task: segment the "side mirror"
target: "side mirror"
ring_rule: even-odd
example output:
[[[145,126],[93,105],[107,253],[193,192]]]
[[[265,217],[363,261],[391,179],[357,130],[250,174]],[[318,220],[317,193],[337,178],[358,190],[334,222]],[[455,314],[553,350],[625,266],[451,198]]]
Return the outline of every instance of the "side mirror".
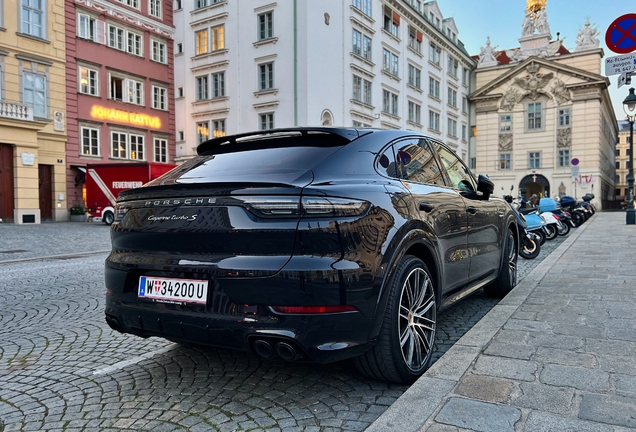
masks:
[[[494,190],[494,185],[487,176],[480,174],[478,177],[478,181],[477,190],[483,194],[484,199],[488,199],[492,194]]]

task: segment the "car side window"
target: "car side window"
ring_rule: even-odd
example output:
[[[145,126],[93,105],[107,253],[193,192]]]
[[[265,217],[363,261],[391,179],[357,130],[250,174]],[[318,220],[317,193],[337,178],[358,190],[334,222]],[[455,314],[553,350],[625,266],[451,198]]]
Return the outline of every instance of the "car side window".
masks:
[[[435,147],[443,166],[446,170],[451,183],[449,186],[457,189],[475,192],[477,189],[475,181],[465,164],[450,150],[438,143],[434,143],[434,147]]]
[[[385,175],[392,178],[400,178],[400,174],[395,159],[393,146],[389,146],[376,160],[376,169],[380,174]]]
[[[395,144],[395,149],[397,162],[400,167],[404,179],[415,182],[442,185],[444,184],[440,168],[434,156],[433,150],[427,140],[423,139],[406,139]]]

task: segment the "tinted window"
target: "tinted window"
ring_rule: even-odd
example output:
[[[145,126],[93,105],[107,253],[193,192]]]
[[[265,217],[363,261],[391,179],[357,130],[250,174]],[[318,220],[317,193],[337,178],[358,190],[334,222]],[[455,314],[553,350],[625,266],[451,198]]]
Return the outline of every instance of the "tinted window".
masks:
[[[392,146],[390,146],[377,158],[376,163],[376,169],[380,174],[385,175],[389,177],[396,178],[400,177],[394,155],[394,151]]]
[[[476,185],[474,180],[468,169],[458,157],[450,150],[438,143],[433,144],[438,153],[443,166],[446,170],[451,183],[450,186],[456,189],[476,191]]]
[[[396,158],[402,169],[403,177],[407,180],[415,182],[444,185],[441,175],[441,172],[430,146],[426,140],[422,139],[408,139],[395,144]]]

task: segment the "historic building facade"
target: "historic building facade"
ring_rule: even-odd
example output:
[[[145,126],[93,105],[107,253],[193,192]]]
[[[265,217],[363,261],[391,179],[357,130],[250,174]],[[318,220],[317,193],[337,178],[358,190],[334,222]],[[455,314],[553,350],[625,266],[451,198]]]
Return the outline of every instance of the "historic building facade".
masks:
[[[627,176],[629,171],[630,153],[630,126],[628,121],[619,121],[619,131],[615,154],[616,175],[615,196],[617,203],[617,207],[624,206],[629,198]]]
[[[85,204],[83,190],[87,164],[140,162],[175,163],[175,126],[173,48],[172,0],[66,0],[66,37],[67,51],[66,74],[66,90],[68,105],[68,135],[66,172],[68,206]]]
[[[464,160],[468,159],[468,97],[471,72],[476,65],[458,38],[458,31],[452,18],[444,18],[436,2],[393,0],[337,0],[276,2],[256,0],[238,2],[223,0],[175,1],[175,75],[177,126],[177,160],[183,160],[195,154],[197,144],[211,137],[254,130],[311,125],[328,125],[403,128],[426,132],[447,142]]]
[[[66,208],[65,167],[66,122],[65,81],[64,0],[34,1],[0,1],[0,220],[4,222],[25,223],[38,223],[42,220],[66,220],[68,213]]]
[[[615,196],[615,145],[618,132],[616,119],[608,92],[609,80],[601,75],[602,50],[597,39],[598,31],[587,22],[578,34],[576,47],[572,52],[565,47],[562,40],[553,40],[548,23],[545,0],[529,0],[519,48],[498,51],[487,42],[481,51],[475,73],[476,89],[469,98],[474,102],[476,171],[488,174],[495,184],[497,192],[509,193],[511,187],[528,198],[535,194],[540,197],[569,195],[580,198],[587,193],[594,193],[596,206],[609,206]]]

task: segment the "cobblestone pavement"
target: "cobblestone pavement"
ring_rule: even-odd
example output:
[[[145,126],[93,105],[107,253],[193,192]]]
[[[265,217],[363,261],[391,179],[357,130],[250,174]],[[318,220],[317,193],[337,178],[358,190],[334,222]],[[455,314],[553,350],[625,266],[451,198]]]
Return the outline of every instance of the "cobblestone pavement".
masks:
[[[6,263],[10,259],[57,255],[63,253],[103,249],[108,229],[98,225],[69,223],[34,226],[0,226],[0,252],[20,248],[27,252],[0,255],[0,431],[31,430],[134,430],[175,431],[293,430],[317,431],[364,430],[408,388],[361,378],[349,361],[328,365],[302,365],[262,360],[245,353],[175,344],[156,338],[144,339],[116,333],[108,328],[103,319],[104,293],[102,267],[106,254]],[[497,303],[478,292],[440,314],[436,359]],[[519,260],[521,278],[561,242],[560,238],[545,244],[539,257],[532,261]],[[47,238],[53,232],[56,239]],[[75,244],[81,239],[82,248]]]

